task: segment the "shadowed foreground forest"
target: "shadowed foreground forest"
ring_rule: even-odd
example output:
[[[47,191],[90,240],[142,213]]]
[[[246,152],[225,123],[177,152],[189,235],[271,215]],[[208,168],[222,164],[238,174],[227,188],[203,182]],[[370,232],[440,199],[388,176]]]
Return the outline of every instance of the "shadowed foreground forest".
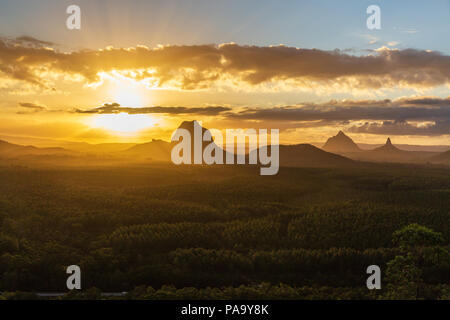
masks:
[[[449,251],[450,229],[450,170],[443,168],[410,165],[366,164],[353,168],[335,169],[281,168],[277,176],[260,176],[258,167],[198,167],[155,165],[143,167],[53,168],[0,167],[0,290],[2,299],[33,298],[35,293],[50,292],[66,292],[66,266],[79,265],[82,271],[82,291],[69,293],[62,298],[100,298],[104,292],[128,292],[122,297],[157,299],[384,299],[450,299],[450,260]],[[368,290],[366,267],[373,264],[381,266],[382,290]]]

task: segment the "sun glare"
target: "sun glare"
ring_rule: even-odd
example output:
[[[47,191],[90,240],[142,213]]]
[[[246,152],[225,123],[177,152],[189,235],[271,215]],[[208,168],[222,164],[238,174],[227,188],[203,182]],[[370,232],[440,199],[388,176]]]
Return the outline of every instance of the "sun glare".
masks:
[[[123,106],[130,107],[142,107],[145,103],[144,94],[141,88],[135,85],[121,84],[112,91],[114,91],[113,95],[114,101],[118,103]]]
[[[116,90],[114,97],[114,101],[118,103],[123,106],[130,107],[142,107],[144,103],[143,99],[142,94],[138,88],[133,88],[127,87],[129,88]]]
[[[112,132],[119,134],[124,134],[126,135],[135,134],[142,130],[153,127],[157,121],[149,115],[138,114],[132,115],[125,113],[120,113],[118,114],[102,114],[94,116],[91,123],[92,127],[105,129]]]

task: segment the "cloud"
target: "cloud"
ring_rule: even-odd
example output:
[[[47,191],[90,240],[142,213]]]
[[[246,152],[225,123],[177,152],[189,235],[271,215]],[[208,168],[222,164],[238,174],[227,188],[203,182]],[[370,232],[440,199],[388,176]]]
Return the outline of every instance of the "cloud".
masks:
[[[186,114],[193,114],[207,116],[212,116],[217,115],[223,112],[232,110],[230,109],[232,108],[219,106],[199,107],[161,107],[163,106],[147,107],[138,108],[124,107],[120,106],[120,104],[116,103],[107,103],[100,107],[92,109],[84,110],[79,109],[75,109],[74,112],[78,113],[89,114],[112,114],[117,113],[140,114],[175,114],[179,115]]]
[[[46,110],[46,107],[44,106],[39,105],[32,103],[19,103],[19,105],[20,107],[32,109],[37,110]]]
[[[349,100],[337,101],[333,100],[322,104],[307,104],[296,106],[288,106],[268,108],[246,108],[237,112],[228,112],[224,115],[231,120],[268,122],[275,123],[282,128],[297,128],[335,126],[347,126],[349,131],[357,133],[364,133],[402,135],[426,135],[433,136],[450,134],[450,98],[424,97],[413,97],[411,98],[401,98],[394,100]]]
[[[44,106],[32,103],[20,102],[19,105],[19,107],[24,108],[29,110],[27,111],[18,111],[17,114],[26,114],[35,113],[48,110],[47,109],[45,106]]]
[[[55,44],[55,43],[47,41],[40,40],[33,37],[24,35],[16,38],[10,41],[16,44],[27,46],[41,47],[46,46],[48,47],[56,45]]]
[[[363,119],[378,120],[419,120],[442,119],[450,119],[450,99],[428,98],[406,98],[393,101],[389,100],[381,100],[377,101],[367,100],[356,101],[350,100],[338,102],[339,101],[332,101],[322,104],[314,104],[295,106],[291,106],[268,108],[263,109],[259,108],[248,108],[242,111],[227,115],[234,119],[257,120],[273,120],[296,121],[317,121],[321,120],[334,121],[365,120]]]
[[[379,40],[379,38],[374,36],[370,34],[365,34],[361,36],[365,38],[366,39],[367,39],[369,44],[376,44]]]
[[[158,114],[202,116],[216,116],[215,120],[228,127],[280,128],[282,130],[293,128],[314,128],[330,126],[346,126],[351,132],[382,134],[439,135],[450,134],[450,97],[445,98],[421,96],[423,97],[404,97],[393,100],[388,99],[378,100],[332,100],[325,103],[317,104],[312,103],[293,106],[284,106],[267,108],[247,107],[227,107],[219,106],[197,107],[169,107],[161,106],[136,108],[124,107],[117,103],[107,103],[100,107],[89,109],[75,109],[71,112],[83,114],[114,114],[118,113],[139,114]]]
[[[304,87],[319,86],[349,86],[362,89],[381,88],[391,88],[395,86],[406,86],[420,88],[450,84],[450,57],[441,53],[411,49],[399,50],[383,48],[363,56],[350,55],[339,50],[329,51],[281,46],[243,46],[231,43],[218,45],[162,46],[153,49],[142,46],[127,48],[116,48],[110,47],[100,50],[83,50],[66,53],[42,46],[27,46],[18,41],[0,40],[0,72],[7,77],[28,82],[46,88],[50,86],[41,75],[48,71],[81,76],[90,83],[99,81],[101,73],[118,72],[123,76],[138,80],[146,80],[156,87],[174,87],[185,90],[209,88],[221,81],[230,80],[238,88],[244,84],[250,87],[266,83],[276,83],[281,87],[288,82],[295,86]],[[33,38],[25,38],[32,43],[47,43]]]
[[[282,130],[297,128],[314,128],[336,126],[345,126],[350,132],[381,134],[392,134],[427,135],[433,136],[450,134],[450,97],[445,98],[424,96],[404,97],[393,100],[388,99],[376,100],[333,100],[319,104],[309,103],[292,106],[282,106],[269,108],[221,106],[192,107],[178,106],[126,107],[116,103],[106,103],[98,108],[85,109],[75,108],[68,112],[82,114],[116,114],[120,113],[135,114],[160,114],[198,117],[213,116],[215,123],[220,123],[226,127],[278,128]],[[50,111],[44,106],[31,103],[20,103],[21,107],[32,110],[24,113],[45,112],[57,112],[54,110]]]
[[[398,105],[414,105],[419,106],[417,105],[428,106],[450,106],[450,97],[445,98],[433,97],[414,97],[410,98],[402,98],[397,100]]]
[[[387,42],[387,45],[391,46],[395,46],[399,44],[399,42],[395,41],[391,41]]]
[[[340,101],[334,100],[320,104],[305,104],[297,106],[288,106],[268,108],[254,108],[206,107],[152,107],[136,108],[122,107],[116,103],[106,104],[101,107],[85,110],[76,109],[74,112],[92,114],[119,113],[123,112],[131,114],[161,113],[166,114],[205,116],[220,116],[221,121],[231,121],[234,126],[266,127],[277,128],[284,130],[291,128],[314,128],[330,126],[346,126],[348,131],[356,133],[388,134],[395,135],[426,135],[433,136],[450,134],[450,98],[424,97],[405,97],[394,100],[387,99],[381,100],[344,100]]]
[[[374,122],[367,122],[362,125],[358,126],[353,126],[348,129],[349,132],[356,133],[363,133],[387,135],[411,135],[430,136],[434,136],[445,135],[450,134],[450,119],[444,120],[438,120],[432,123],[419,124],[415,124],[404,121],[383,121],[382,123]]]

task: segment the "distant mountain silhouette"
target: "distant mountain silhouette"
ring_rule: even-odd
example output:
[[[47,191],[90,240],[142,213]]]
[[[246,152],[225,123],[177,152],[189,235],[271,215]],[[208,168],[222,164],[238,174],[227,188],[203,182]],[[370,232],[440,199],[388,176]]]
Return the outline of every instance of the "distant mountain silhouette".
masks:
[[[386,162],[409,163],[423,163],[425,158],[430,156],[431,152],[408,151],[402,150],[393,145],[389,137],[384,145],[379,147],[372,150],[368,150],[361,152],[357,154],[353,154],[350,156],[354,159],[375,162]]]
[[[1,140],[0,141],[0,158],[5,158],[29,156],[55,155],[65,155],[67,156],[76,154],[75,152],[64,149],[59,147],[49,148],[39,148],[32,146],[25,146],[14,144]]]
[[[388,137],[385,144],[370,150],[362,149],[350,138],[341,131],[336,136],[329,138],[322,148],[327,151],[339,154],[354,160],[373,162],[385,162],[408,163],[425,163],[431,161],[430,157],[434,156],[438,153],[433,150],[438,150],[437,146],[427,149],[427,147],[405,145],[409,150],[404,150],[393,145],[391,139]],[[365,144],[366,148],[371,145]],[[441,149],[443,146],[439,146]]]
[[[401,150],[393,145],[390,138],[388,138],[385,144],[385,145],[382,146],[374,149],[375,150],[371,150],[371,152],[383,153],[384,154],[392,153],[395,154],[404,153],[407,151]]]
[[[345,157],[328,152],[322,150],[309,144],[301,144],[297,145],[279,145],[280,166],[325,167],[329,167],[347,165],[354,163],[353,161]],[[140,157],[144,159],[160,161],[171,161],[170,157],[172,147],[179,142],[167,142],[160,140],[154,140],[151,142],[137,145],[125,151],[128,156]],[[189,130],[191,137],[191,163],[193,163],[194,140],[194,126],[196,125],[194,121],[184,121],[178,128]],[[212,142],[202,142],[202,150]],[[226,162],[226,151],[222,151],[224,156],[223,161]],[[249,153],[246,156],[246,164],[249,164]],[[202,134],[209,129],[201,127]],[[259,152],[259,148],[250,152]],[[235,154],[235,163],[237,162]]]
[[[19,145],[30,145],[34,146],[38,148],[62,148],[66,150],[74,151],[82,153],[97,154],[102,154],[123,151],[130,148],[137,143],[99,143],[95,144],[91,143],[70,141],[55,139],[43,138],[27,137],[0,135],[0,140],[8,141],[9,143]]]
[[[329,138],[325,144],[322,148],[324,150],[329,152],[343,154],[343,153],[347,153],[360,152],[361,150],[353,140],[342,132],[343,131],[339,131],[339,132],[336,136]]]
[[[450,165],[450,150],[447,151],[442,153],[441,153],[430,158],[429,161],[433,163],[445,164]]]
[[[158,161],[171,161],[171,149],[179,142],[168,142],[161,140],[154,139],[150,142],[136,145],[128,149],[123,153],[130,156],[139,157],[143,159]],[[187,130],[190,134],[191,138],[191,163],[193,163],[194,151],[194,147],[195,125],[199,125],[201,129],[201,137],[203,137],[203,134],[208,130],[200,125],[200,123],[194,120],[195,121],[183,121],[177,129],[183,129]],[[202,139],[202,154],[205,147],[211,143]]]
[[[411,152],[399,149],[393,145],[390,138],[388,138],[385,145],[382,146],[369,151],[367,152],[376,156],[381,160],[386,161],[407,161],[405,162],[413,161],[419,152]]]
[[[279,145],[279,152],[280,166],[293,167],[331,167],[346,166],[354,164],[354,161],[346,157],[328,152],[309,144],[300,144],[296,145]],[[258,152],[257,150],[252,152]]]
[[[0,139],[0,160],[15,163],[19,160],[23,164],[44,162],[48,164],[80,164],[87,165],[91,164],[124,163],[170,162],[172,148],[179,142],[169,142],[155,139],[149,142],[140,144],[108,144],[92,145],[81,143],[74,143],[79,151],[74,151],[60,147],[39,148],[34,146],[15,144]],[[337,135],[328,139],[324,145],[323,150],[310,144],[284,145],[279,145],[280,166],[319,167],[329,167],[355,165],[354,161],[416,163],[423,163],[450,164],[450,150],[442,153],[423,151],[407,151],[394,146],[389,137],[385,144],[372,150],[362,150],[346,135],[341,130]],[[194,131],[195,125],[200,124],[193,121],[185,121],[180,124],[179,128],[187,130],[191,135],[191,163],[193,163],[194,145]],[[249,152],[259,152],[255,150],[246,150],[245,163],[249,163]],[[202,152],[211,141],[202,141]],[[227,157],[227,152],[223,150],[223,161],[225,164]],[[200,126],[202,135],[208,130]],[[235,163],[238,156],[234,155]]]
[[[123,154],[134,157],[138,157],[144,159],[158,161],[170,161],[172,145],[172,143],[161,140],[157,140],[155,139],[150,142],[136,145],[124,151]]]
[[[322,167],[330,167],[351,165],[355,162],[343,156],[328,152],[309,144],[299,144],[297,145],[280,145],[280,166],[299,166]]]
[[[297,145],[280,145],[279,150],[280,166],[304,166],[321,167],[347,165],[353,163],[353,161],[345,157],[324,151],[309,144],[301,144]],[[181,124],[179,128],[188,130],[191,134],[192,140],[194,136],[194,121],[186,121]],[[203,142],[202,149],[211,143],[212,142]],[[246,163],[249,164],[249,156],[247,153],[246,158]],[[202,134],[209,129],[202,128]],[[250,153],[259,151],[259,149],[250,151]],[[226,153],[224,150],[224,157],[226,157]],[[236,158],[235,154],[235,163],[237,163]],[[192,147],[193,149],[193,142]]]
[[[402,144],[396,143],[396,147],[400,149],[405,151],[426,152],[430,152],[441,153],[446,151],[449,150],[450,146],[446,145],[420,145],[406,144]],[[384,142],[383,144],[374,144],[362,143],[358,142],[357,144],[361,149],[362,151],[367,150],[372,150],[378,147],[384,146]]]
[[[194,120],[192,121],[183,121],[181,125],[179,126],[177,130],[180,129],[184,129],[188,131],[189,131],[191,138],[191,163],[194,163],[194,150],[195,130],[195,126],[197,125],[201,130],[201,140],[201,144],[202,156],[203,154],[203,150],[212,142],[204,141],[203,140],[203,134],[209,129],[207,129],[202,126],[201,126],[200,122]]]
[[[1,140],[0,141],[0,156],[3,155],[21,154],[28,153],[32,153],[37,150],[37,148],[32,146],[23,146],[14,144]]]
[[[202,130],[202,134],[203,136],[204,132],[208,130],[200,125],[200,122],[194,120],[192,121],[183,121],[178,128],[179,129],[184,129],[189,131],[191,135],[192,139],[194,136],[194,128],[196,124],[200,126]]]

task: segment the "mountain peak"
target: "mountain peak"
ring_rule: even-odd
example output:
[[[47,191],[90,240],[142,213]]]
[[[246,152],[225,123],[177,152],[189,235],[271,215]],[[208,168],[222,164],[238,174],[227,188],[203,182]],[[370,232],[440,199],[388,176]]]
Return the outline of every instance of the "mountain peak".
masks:
[[[352,139],[345,134],[341,129],[336,136],[329,138],[323,147],[323,149],[329,152],[338,153],[346,153],[357,152],[361,151],[359,147],[354,143]]]
[[[391,146],[392,145],[390,137],[389,136],[386,142],[386,145],[389,146]]]
[[[198,121],[194,120],[192,121],[183,121],[178,128],[189,129],[193,128],[196,123],[198,123]]]
[[[202,130],[202,135],[207,129],[203,127],[199,121],[195,120],[191,121],[183,121],[178,128],[179,129],[185,129],[189,131],[192,135],[194,132],[194,130],[195,126],[199,126]]]
[[[405,153],[406,151],[399,149],[393,145],[390,138],[388,138],[385,145],[382,146],[374,149],[372,151],[380,152],[395,153]]]

